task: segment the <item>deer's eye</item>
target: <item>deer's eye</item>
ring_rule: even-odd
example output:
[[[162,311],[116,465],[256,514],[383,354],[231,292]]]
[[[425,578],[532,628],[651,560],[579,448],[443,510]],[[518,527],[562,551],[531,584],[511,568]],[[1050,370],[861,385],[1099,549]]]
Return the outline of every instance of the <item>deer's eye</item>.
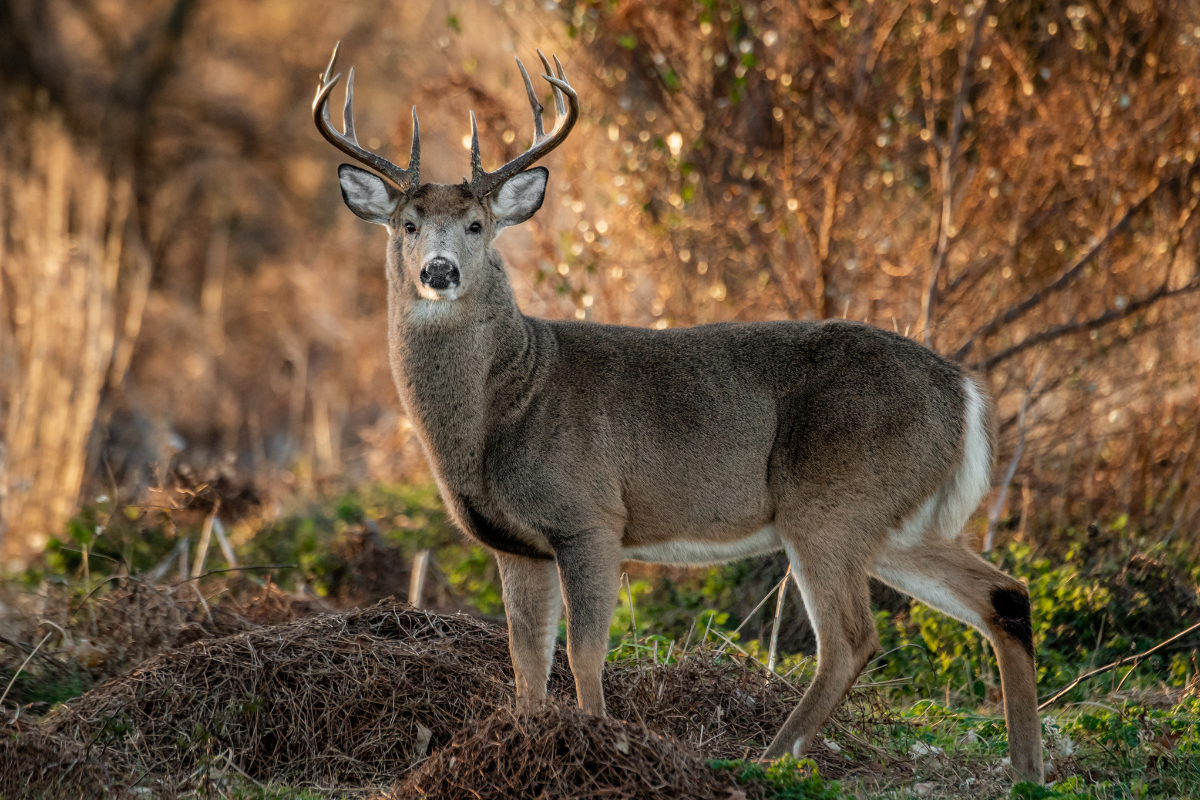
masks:
[[[404,227],[405,231],[409,234],[416,234],[417,230],[416,226],[411,222],[405,222]]]
[[[475,221],[470,224],[467,229],[468,233],[476,234],[480,233],[482,229],[481,222]]]

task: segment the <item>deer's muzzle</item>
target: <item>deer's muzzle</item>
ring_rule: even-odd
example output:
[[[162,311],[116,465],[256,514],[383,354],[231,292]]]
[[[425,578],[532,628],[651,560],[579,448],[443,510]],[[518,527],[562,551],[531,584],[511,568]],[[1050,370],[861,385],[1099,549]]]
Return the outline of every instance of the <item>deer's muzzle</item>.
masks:
[[[422,284],[436,290],[445,290],[460,284],[460,273],[458,268],[448,260],[443,258],[434,258],[421,269],[420,277]]]

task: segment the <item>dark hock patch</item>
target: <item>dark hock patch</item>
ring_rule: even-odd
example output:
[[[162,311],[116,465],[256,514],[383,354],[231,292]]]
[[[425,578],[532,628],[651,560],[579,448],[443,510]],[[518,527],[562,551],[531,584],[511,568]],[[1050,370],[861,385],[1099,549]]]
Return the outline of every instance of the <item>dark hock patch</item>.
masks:
[[[478,510],[467,497],[458,498],[466,512],[466,521],[471,528],[466,532],[489,548],[512,555],[542,560],[552,560],[555,556],[543,552],[502,527],[495,524]]]
[[[994,622],[1009,636],[1022,644],[1029,655],[1034,657],[1030,602],[1027,592],[1009,588],[995,588],[991,594],[991,600],[995,613]]]

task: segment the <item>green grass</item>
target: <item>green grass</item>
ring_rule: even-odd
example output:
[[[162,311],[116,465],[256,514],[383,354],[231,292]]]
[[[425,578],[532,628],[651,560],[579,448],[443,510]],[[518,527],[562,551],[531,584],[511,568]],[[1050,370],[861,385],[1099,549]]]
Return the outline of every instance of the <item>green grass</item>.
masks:
[[[10,692],[10,696],[19,697],[23,703],[35,703],[44,704],[47,708],[79,696],[92,686],[90,675],[72,666],[61,672],[39,671],[26,670],[17,675]],[[7,686],[8,680],[0,681],[0,693]]]
[[[1135,800],[1139,798],[1200,798],[1200,700],[1190,699],[1171,709],[1149,709],[1132,705],[1104,709],[1094,705],[1079,706],[1045,720],[1048,757],[1071,775],[1055,774],[1045,788],[1026,783],[1009,784],[1001,778],[1006,742],[1002,717],[950,710],[923,702],[900,712],[911,728],[888,747],[899,754],[915,740],[929,744],[925,760],[917,759],[914,774],[853,774],[840,782],[823,779],[813,762],[787,758],[767,767],[748,761],[711,761],[711,768],[733,771],[740,784],[756,786],[763,796],[783,800],[835,800],[839,798],[910,798],[914,797],[1013,798],[1020,800]]]
[[[840,783],[822,778],[815,762],[806,759],[798,760],[788,755],[765,767],[753,761],[741,760],[713,760],[707,763],[715,770],[732,772],[739,784],[746,786],[757,786],[764,791],[764,795],[772,800],[837,800],[844,796]]]
[[[306,788],[299,788],[283,786],[268,786],[264,787],[255,786],[251,787],[238,787],[231,790],[225,788],[220,795],[212,794],[213,798],[220,796],[234,800],[332,800],[345,797],[340,794],[333,795]]]

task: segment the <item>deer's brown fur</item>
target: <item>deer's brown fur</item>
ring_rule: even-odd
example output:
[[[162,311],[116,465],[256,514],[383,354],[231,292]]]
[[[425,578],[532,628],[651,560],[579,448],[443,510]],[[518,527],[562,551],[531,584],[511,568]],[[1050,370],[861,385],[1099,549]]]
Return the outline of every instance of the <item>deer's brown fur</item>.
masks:
[[[604,714],[601,678],[623,558],[704,564],[785,548],[819,642],[817,676],[763,757],[803,752],[879,646],[868,601],[867,576],[876,577],[979,629],[995,646],[1001,669],[1013,764],[1021,776],[1040,781],[1043,772],[1026,589],[970,551],[961,527],[988,487],[992,417],[985,389],[959,367],[903,336],[849,321],[718,324],[664,331],[530,318],[520,312],[492,240],[503,226],[520,223],[541,206],[545,170],[522,171],[489,197],[476,197],[469,186],[419,185],[402,192],[355,167],[342,167],[343,193],[356,214],[387,225],[388,337],[392,372],[400,398],[422,442],[446,505],[459,527],[495,552],[500,565],[518,696],[523,701],[544,696],[558,618],[565,599],[568,653],[581,707]],[[426,270],[437,260],[459,277],[457,285],[433,291]]]

